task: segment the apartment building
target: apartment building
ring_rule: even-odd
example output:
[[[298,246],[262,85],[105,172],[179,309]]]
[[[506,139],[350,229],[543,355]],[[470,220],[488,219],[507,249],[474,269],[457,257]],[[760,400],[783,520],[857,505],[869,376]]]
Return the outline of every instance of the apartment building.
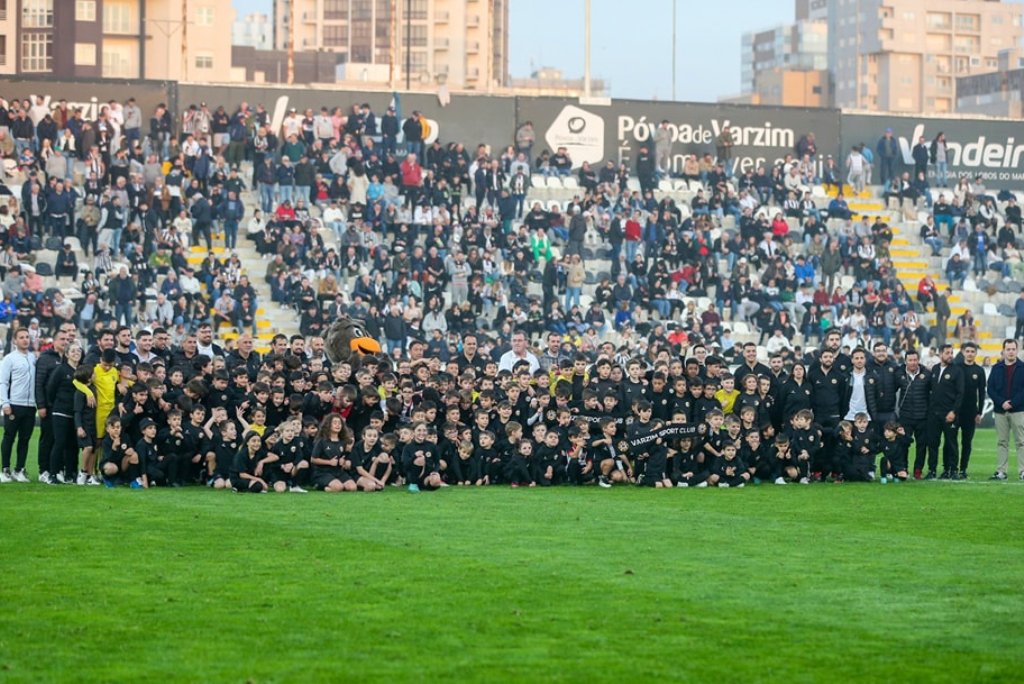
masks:
[[[1022,5],[996,0],[834,0],[829,3],[828,24],[829,65],[832,74],[834,105],[845,108],[912,113],[944,113],[957,111],[956,78],[990,72],[997,70],[999,52],[1019,45],[1022,35]]]
[[[226,80],[231,72],[231,45],[223,38],[230,32],[235,13],[228,0],[0,0],[0,74],[49,76],[68,79],[78,78],[208,80]]]
[[[335,52],[344,72],[368,74],[370,78],[413,88],[435,89],[443,84],[454,90],[492,90],[506,84],[508,79],[508,24],[509,0],[273,0],[274,49],[286,50],[292,40],[295,52],[316,50]]]

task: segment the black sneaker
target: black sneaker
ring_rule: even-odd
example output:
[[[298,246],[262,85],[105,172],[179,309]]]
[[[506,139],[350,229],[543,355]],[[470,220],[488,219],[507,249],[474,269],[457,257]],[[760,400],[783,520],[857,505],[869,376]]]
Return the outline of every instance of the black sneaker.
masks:
[[[992,475],[989,479],[993,481],[1003,481],[1007,480],[1007,476],[1005,473],[997,471]]]
[[[941,474],[939,479],[946,480],[947,480],[951,479],[951,475],[950,471],[946,470],[944,470]]]
[[[963,481],[968,480],[968,476],[967,471],[963,470],[958,473],[958,479]]]
[[[959,472],[954,470],[950,472],[950,479],[954,481],[957,481],[961,479],[960,474]]]
[[[936,480],[937,478],[935,471],[929,471],[925,477],[923,478],[926,480]]]

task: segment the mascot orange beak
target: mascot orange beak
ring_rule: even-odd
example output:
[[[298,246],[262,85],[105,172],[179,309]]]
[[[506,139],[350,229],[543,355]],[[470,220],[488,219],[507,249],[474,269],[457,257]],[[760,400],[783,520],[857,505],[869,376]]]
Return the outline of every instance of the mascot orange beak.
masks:
[[[362,354],[375,354],[380,353],[382,349],[378,341],[369,337],[359,337],[350,340],[350,348],[352,352]]]

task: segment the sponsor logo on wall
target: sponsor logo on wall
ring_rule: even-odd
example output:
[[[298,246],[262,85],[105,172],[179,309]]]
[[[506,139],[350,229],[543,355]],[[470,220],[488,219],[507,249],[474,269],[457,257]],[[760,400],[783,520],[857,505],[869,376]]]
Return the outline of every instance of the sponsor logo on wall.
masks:
[[[559,147],[565,147],[576,166],[583,162],[594,163],[602,161],[605,157],[605,123],[602,117],[572,105],[566,105],[556,117],[546,132],[545,139],[550,149],[555,152]]]

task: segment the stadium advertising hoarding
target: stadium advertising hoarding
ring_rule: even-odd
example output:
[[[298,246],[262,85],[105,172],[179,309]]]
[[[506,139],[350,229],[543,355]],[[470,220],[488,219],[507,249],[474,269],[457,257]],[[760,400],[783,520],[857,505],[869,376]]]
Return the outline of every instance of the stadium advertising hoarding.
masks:
[[[397,102],[400,117],[406,118],[415,110],[421,111],[428,121],[430,132],[427,142],[432,143],[434,139],[463,142],[472,154],[472,147],[482,141],[496,150],[512,141],[515,99],[511,97],[453,95],[443,107],[437,94],[421,93],[401,93],[396,100],[392,92],[349,90],[247,86],[243,87],[205,86],[182,84],[178,88],[178,102],[181,109],[204,101],[211,105],[222,104],[231,111],[243,101],[254,107],[261,103],[278,126],[293,106],[300,114],[310,107],[317,113],[323,105],[330,109],[341,107],[343,112],[349,113],[353,104],[368,103],[379,118],[390,104]]]
[[[950,184],[958,177],[974,178],[980,175],[988,188],[1019,188],[1024,182],[1024,126],[1018,121],[994,119],[944,118],[885,114],[844,114],[841,118],[843,151],[847,151],[854,145],[864,143],[874,148],[887,128],[891,128],[900,145],[900,157],[904,170],[914,169],[913,148],[923,136],[928,147],[939,132],[945,133],[948,147]],[[935,183],[935,167],[930,165],[928,171],[930,185]]]
[[[16,77],[5,77],[0,80],[0,95],[6,100],[42,97],[51,108],[57,108],[61,99],[67,100],[69,109],[82,108],[84,119],[95,120],[102,106],[113,100],[122,103],[133,96],[146,118],[143,128],[148,132],[148,117],[159,103],[169,104],[172,100],[173,83],[135,81],[87,80],[66,81],[42,79],[24,79]]]
[[[819,164],[830,154],[838,152],[839,130],[839,114],[837,110],[710,104],[655,102],[628,100],[612,100],[606,105],[585,105],[574,99],[562,98],[517,98],[517,123],[532,121],[537,135],[537,147],[554,150],[560,146],[566,147],[577,165],[586,160],[592,164],[607,159],[630,162],[644,145],[654,153],[654,134],[661,121],[667,120],[671,146],[670,154],[673,173],[681,173],[685,157],[690,154],[715,153],[716,139],[728,125],[734,141],[733,156],[735,167],[739,172],[762,165],[769,166],[793,152],[796,144],[804,134],[814,132],[817,143]]]

